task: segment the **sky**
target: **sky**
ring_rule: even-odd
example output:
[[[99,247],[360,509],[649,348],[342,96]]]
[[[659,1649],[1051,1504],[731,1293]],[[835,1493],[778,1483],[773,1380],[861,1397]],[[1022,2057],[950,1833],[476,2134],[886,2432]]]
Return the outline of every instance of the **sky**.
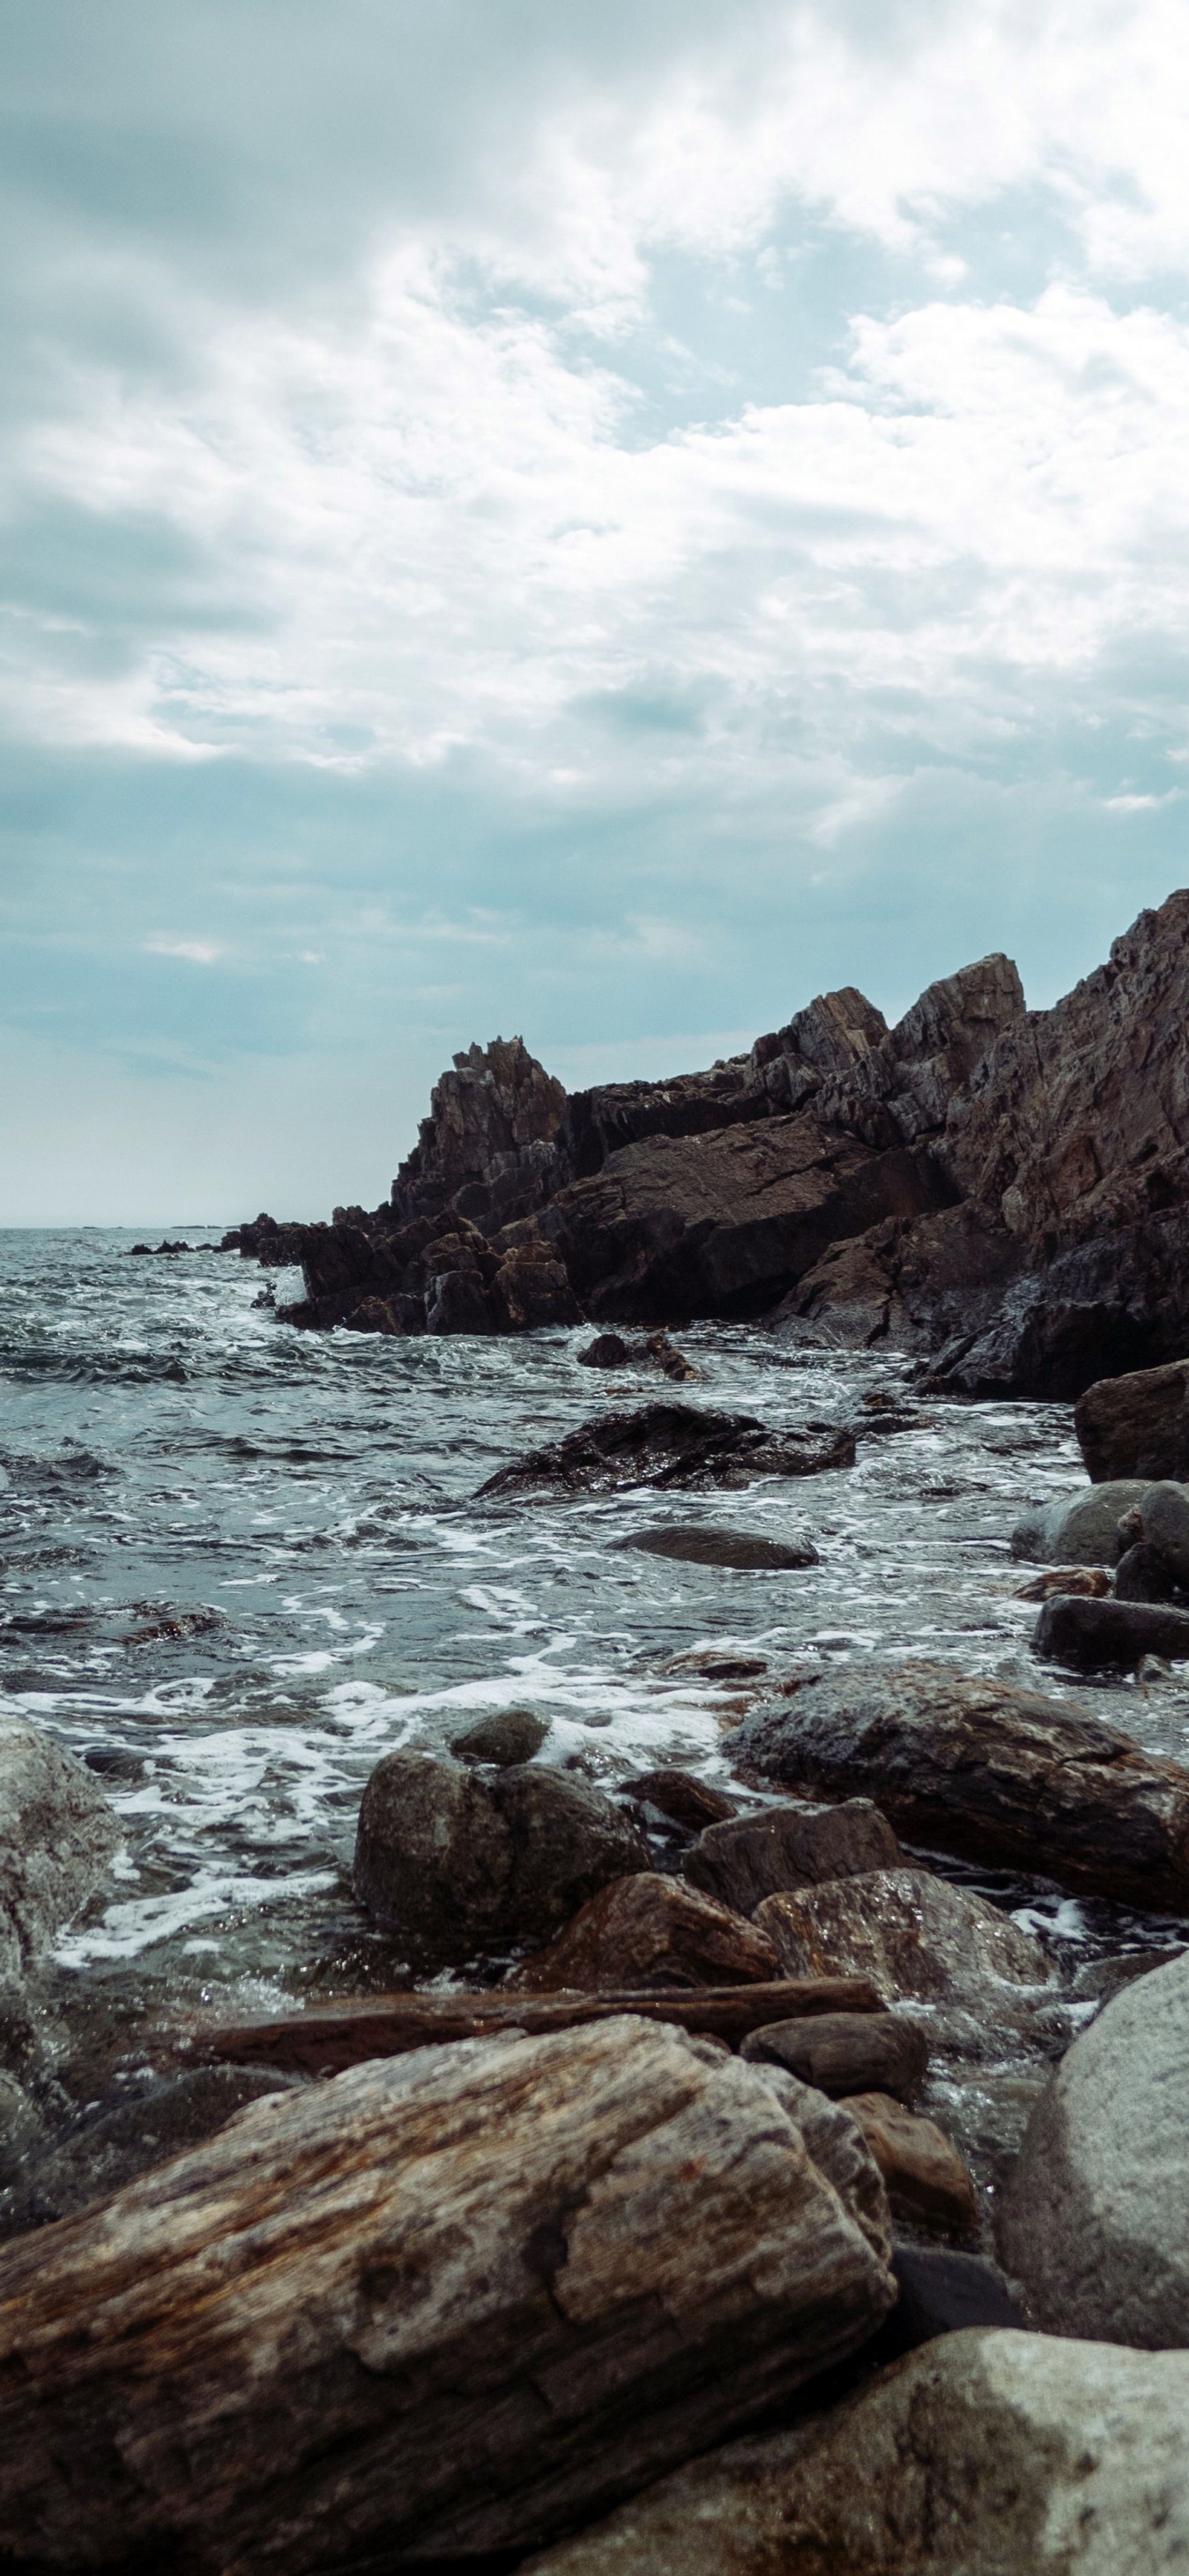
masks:
[[[0,13],[0,904],[0,1223],[198,1224],[380,1200],[455,1049],[515,1032],[568,1084],[677,1072],[739,1050],[829,986],[856,982],[894,1018],[929,980],[995,948],[1015,956],[1033,1006],[1048,1005],[1189,873],[1189,0],[335,0],[45,0]]]

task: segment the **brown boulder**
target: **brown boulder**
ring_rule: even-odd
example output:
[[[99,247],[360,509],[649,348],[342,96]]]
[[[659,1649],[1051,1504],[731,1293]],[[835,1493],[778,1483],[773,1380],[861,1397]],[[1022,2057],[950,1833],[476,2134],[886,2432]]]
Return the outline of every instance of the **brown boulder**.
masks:
[[[762,2025],[743,2037],[739,2054],[748,2061],[774,2063],[835,2100],[866,2090],[885,2092],[909,2103],[916,2097],[927,2069],[929,2052],[926,2035],[914,2021],[898,2013],[855,2014],[843,2012]]]
[[[622,1792],[636,1801],[650,1804],[671,1820],[696,1833],[708,1825],[728,1819],[737,1812],[737,1799],[676,1767],[663,1767],[621,1783]]]
[[[934,2122],[910,2112],[884,2091],[869,2091],[842,2099],[842,2106],[856,2122],[882,2175],[893,2215],[952,2237],[967,2237],[978,2225],[978,2205],[973,2181],[957,2149]]]
[[[834,1807],[815,1809],[789,1803],[709,1826],[682,1860],[683,1874],[694,1885],[750,1918],[764,1898],[779,1891],[896,1866],[901,1856],[895,1833],[869,1799],[851,1799]]]
[[[530,1991],[666,1986],[689,1987],[768,1981],[777,1974],[776,1952],[770,1938],[728,1907],[666,1875],[643,1872],[620,1878],[589,1901],[546,1951],[530,1959],[508,1982],[513,1987]]]
[[[1048,1962],[1038,1944],[988,1901],[920,1869],[901,1867],[771,1896],[758,1909],[756,1920],[770,1934],[786,1974],[863,1974],[886,1998],[976,2004],[985,2001],[988,1982],[1041,1987],[1049,1982]]]
[[[1095,1483],[1128,1479],[1189,1480],[1189,1359],[1101,1380],[1087,1388],[1075,1406],[1075,1428],[1088,1474]]]

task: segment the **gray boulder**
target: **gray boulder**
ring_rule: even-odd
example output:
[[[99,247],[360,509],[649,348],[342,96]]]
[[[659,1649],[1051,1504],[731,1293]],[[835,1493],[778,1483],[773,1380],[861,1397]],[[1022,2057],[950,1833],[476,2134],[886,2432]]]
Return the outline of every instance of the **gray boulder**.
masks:
[[[1036,2109],[1004,2203],[1000,2238],[1007,2266],[1024,2282],[1037,2323],[1057,2333],[1155,2349],[1189,2346],[1189,1956],[1184,1956],[1117,1993],[1065,2056]]]
[[[451,1761],[415,1751],[398,1751],[384,1758],[369,1777],[360,1811],[353,1871],[355,1894],[385,1928],[403,1936],[419,1962],[460,1963],[482,1951],[518,1941],[547,1941],[599,1889],[627,1873],[648,1870],[649,1852],[636,1824],[621,1808],[575,1776],[535,1764],[514,1764],[489,1777]]]
[[[1099,2342],[1073,2344],[1034,2334],[982,2328],[947,2336],[920,2349],[855,2397],[785,2430],[740,2441],[685,2466],[597,2526],[529,2561],[522,2576],[714,2576],[955,2576],[1179,2576],[1189,2557],[1189,2483],[1184,2430],[1189,2417],[1189,2357],[1137,2355]]]
[[[86,1767],[31,1723],[6,1712],[0,1715],[0,1983],[17,1979],[49,1945],[55,1933],[103,1883],[121,1836],[112,1810]]]
[[[1148,1488],[1141,1480],[1127,1479],[1097,1485],[1072,1500],[1065,1498],[1031,1508],[1013,1530],[1010,1546],[1014,1558],[1060,1565],[1115,1565],[1121,1552],[1119,1524],[1125,1514],[1140,1506]]]
[[[260,2068],[217,2065],[188,2070],[179,2076],[154,2080],[147,2090],[79,2122],[68,2135],[47,2143],[39,2125],[24,2130],[18,2155],[9,2157],[4,2174],[11,2188],[0,2196],[0,2233],[19,2234],[62,2218],[124,2187],[137,2176],[212,2135],[249,2102],[293,2088],[300,2080],[291,2074]]]
[[[877,1807],[868,1799],[849,1799],[834,1807],[816,1809],[789,1803],[711,1825],[682,1859],[683,1874],[697,1887],[749,1917],[768,1895],[802,1886],[896,1866],[901,1856],[895,1834]]]

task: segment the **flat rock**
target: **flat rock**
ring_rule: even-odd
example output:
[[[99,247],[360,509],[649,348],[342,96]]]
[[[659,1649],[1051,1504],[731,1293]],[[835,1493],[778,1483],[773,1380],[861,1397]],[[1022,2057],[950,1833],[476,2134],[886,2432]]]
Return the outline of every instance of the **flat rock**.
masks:
[[[1072,2344],[1028,2332],[975,2329],[932,2343],[850,2400],[780,2432],[751,2437],[689,2464],[596,2527],[529,2561],[523,2576],[776,2576],[971,2576],[1179,2576],[1189,2549],[1189,2480],[1183,2430],[1189,2408],[1189,2360],[1180,2354],[1140,2355],[1102,2343]]]
[[[934,2122],[908,2111],[901,2102],[883,2091],[871,2090],[841,2099],[841,2107],[856,2121],[883,2178],[893,2216],[951,2237],[969,2236],[978,2224],[978,2204],[973,2180],[957,2148]]]
[[[920,1869],[901,1867],[767,1897],[755,1919],[771,1935],[783,1968],[794,1973],[848,1973],[863,1974],[887,1999],[986,2005],[988,1985],[1044,1986],[1051,1975],[1041,1946],[986,1900]]]
[[[885,2200],[872,2161],[832,2128],[779,2071],[746,2066],[677,2030],[623,2017],[558,2038],[472,2042],[377,2064],[252,2105],[210,2140],[91,2211],[0,2252],[0,2550],[70,2571],[139,2557],[216,2576],[309,2576],[378,2559],[517,2549],[609,2508],[678,2461],[734,2432],[870,2336],[894,2301]]]
[[[748,2061],[776,2064],[836,2101],[865,2090],[884,2092],[908,2103],[916,2098],[928,2066],[929,2048],[923,2029],[909,2017],[891,2013],[858,2014],[842,2012],[759,2025],[742,2040],[739,2054]]]
[[[560,1440],[511,1462],[479,1487],[482,1497],[541,1496],[607,1492],[641,1487],[696,1490],[741,1488],[763,1476],[800,1477],[854,1464],[855,1446],[851,1432],[832,1428],[802,1434],[769,1432],[757,1418],[674,1402],[655,1402],[628,1414],[608,1412]]]
[[[513,1988],[534,1991],[664,1986],[693,1987],[772,1980],[780,1971],[772,1939],[738,1913],[670,1876],[645,1871],[620,1878],[588,1901],[547,1950],[527,1961],[509,1982]]]
[[[877,1807],[869,1799],[851,1799],[833,1807],[815,1809],[793,1804],[768,1807],[756,1813],[709,1826],[682,1859],[683,1875],[695,1886],[747,1916],[771,1893],[895,1866],[901,1857],[896,1835]]]
[[[1016,1525],[1010,1541],[1012,1556],[1035,1562],[1089,1566],[1114,1566],[1121,1552],[1119,1525],[1126,1513],[1140,1506],[1146,1487],[1140,1479],[1111,1481],[1071,1500],[1060,1499],[1049,1504],[1035,1506]]]
[[[1097,1380],[1079,1398],[1075,1408],[1075,1428],[1087,1470],[1095,1484],[1111,1478],[1141,1478],[1150,1483],[1158,1479],[1189,1480],[1189,1360],[1178,1359],[1161,1366]]]
[[[49,1945],[54,1934],[104,1882],[121,1837],[117,1821],[89,1768],[31,1723],[7,1713],[0,1715],[0,1982],[17,1979]]]
[[[490,1778],[453,1762],[411,1750],[387,1755],[369,1777],[360,1810],[353,1874],[356,1895],[382,1925],[409,1941],[410,1954],[427,1963],[461,1961],[501,1942],[549,1939],[587,1898],[611,1880],[648,1865],[648,1848],[629,1814],[571,1774],[534,1764],[506,1766]]]
[[[941,1663],[888,1663],[857,1661],[801,1689],[791,1702],[773,1703],[751,1712],[727,1745],[740,1768],[820,1796],[871,1794],[904,1837],[932,1849],[1045,1873],[1064,1884],[1178,1912],[1189,1904],[1189,1769],[1144,1752],[1133,1738],[1083,1707],[991,1679],[970,1678]]]
[[[1153,2348],[1189,2345],[1189,1956],[1132,1981],[1110,2001],[1064,2057],[1034,2113],[1003,2207],[1000,2238],[1006,2262],[1024,2283],[1036,2321],[1060,2334],[1082,2337],[1109,2335],[1118,2343]]]
[[[1172,1660],[1189,1658],[1189,1611],[1150,1601],[1131,1599],[1096,1600],[1055,1597],[1044,1605],[1035,1631],[1034,1650],[1039,1657],[1082,1670],[1112,1668],[1132,1670],[1149,1654]]]
[[[752,1571],[803,1570],[820,1562],[817,1549],[807,1536],[783,1542],[766,1535],[718,1529],[675,1526],[639,1531],[619,1543],[623,1548],[703,1566]]]

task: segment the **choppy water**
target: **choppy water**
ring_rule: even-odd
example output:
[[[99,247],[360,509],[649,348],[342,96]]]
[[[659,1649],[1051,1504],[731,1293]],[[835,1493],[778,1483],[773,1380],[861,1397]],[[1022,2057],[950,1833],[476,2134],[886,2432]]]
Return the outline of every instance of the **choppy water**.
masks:
[[[741,1703],[682,1658],[744,1644],[772,1666],[878,1649],[943,1656],[966,1669],[1037,1679],[1008,1534],[1027,1500],[1075,1491],[1084,1483],[1067,1407],[923,1401],[921,1428],[862,1441],[855,1470],[733,1494],[495,1505],[472,1499],[494,1467],[608,1405],[646,1400],[656,1385],[581,1368],[582,1331],[487,1342],[295,1335],[258,1304],[264,1273],[212,1247],[170,1260],[128,1259],[131,1234],[0,1234],[0,1682],[10,1699],[93,1764],[120,1813],[128,1842],[114,1891],[70,1931],[59,1952],[62,1994],[121,2018],[208,2002],[253,2009],[392,1979],[401,1963],[355,1909],[346,1879],[360,1789],[378,1756],[401,1743],[442,1743],[468,1712],[530,1704],[553,1722],[545,1758],[573,1760],[608,1782],[665,1760],[725,1775],[720,1739]],[[688,1400],[750,1410],[773,1427],[856,1418],[874,1389],[906,1389],[912,1372],[898,1361],[785,1352],[760,1329],[701,1326],[679,1337],[703,1374]],[[805,1573],[738,1573],[618,1551],[633,1527],[685,1519],[780,1534],[809,1529],[823,1561]],[[1169,1931],[990,1876],[977,1881],[1065,1938],[1098,1946]],[[1112,1686],[1108,1711],[1151,1747],[1189,1758],[1189,1691],[1175,1681]]]

